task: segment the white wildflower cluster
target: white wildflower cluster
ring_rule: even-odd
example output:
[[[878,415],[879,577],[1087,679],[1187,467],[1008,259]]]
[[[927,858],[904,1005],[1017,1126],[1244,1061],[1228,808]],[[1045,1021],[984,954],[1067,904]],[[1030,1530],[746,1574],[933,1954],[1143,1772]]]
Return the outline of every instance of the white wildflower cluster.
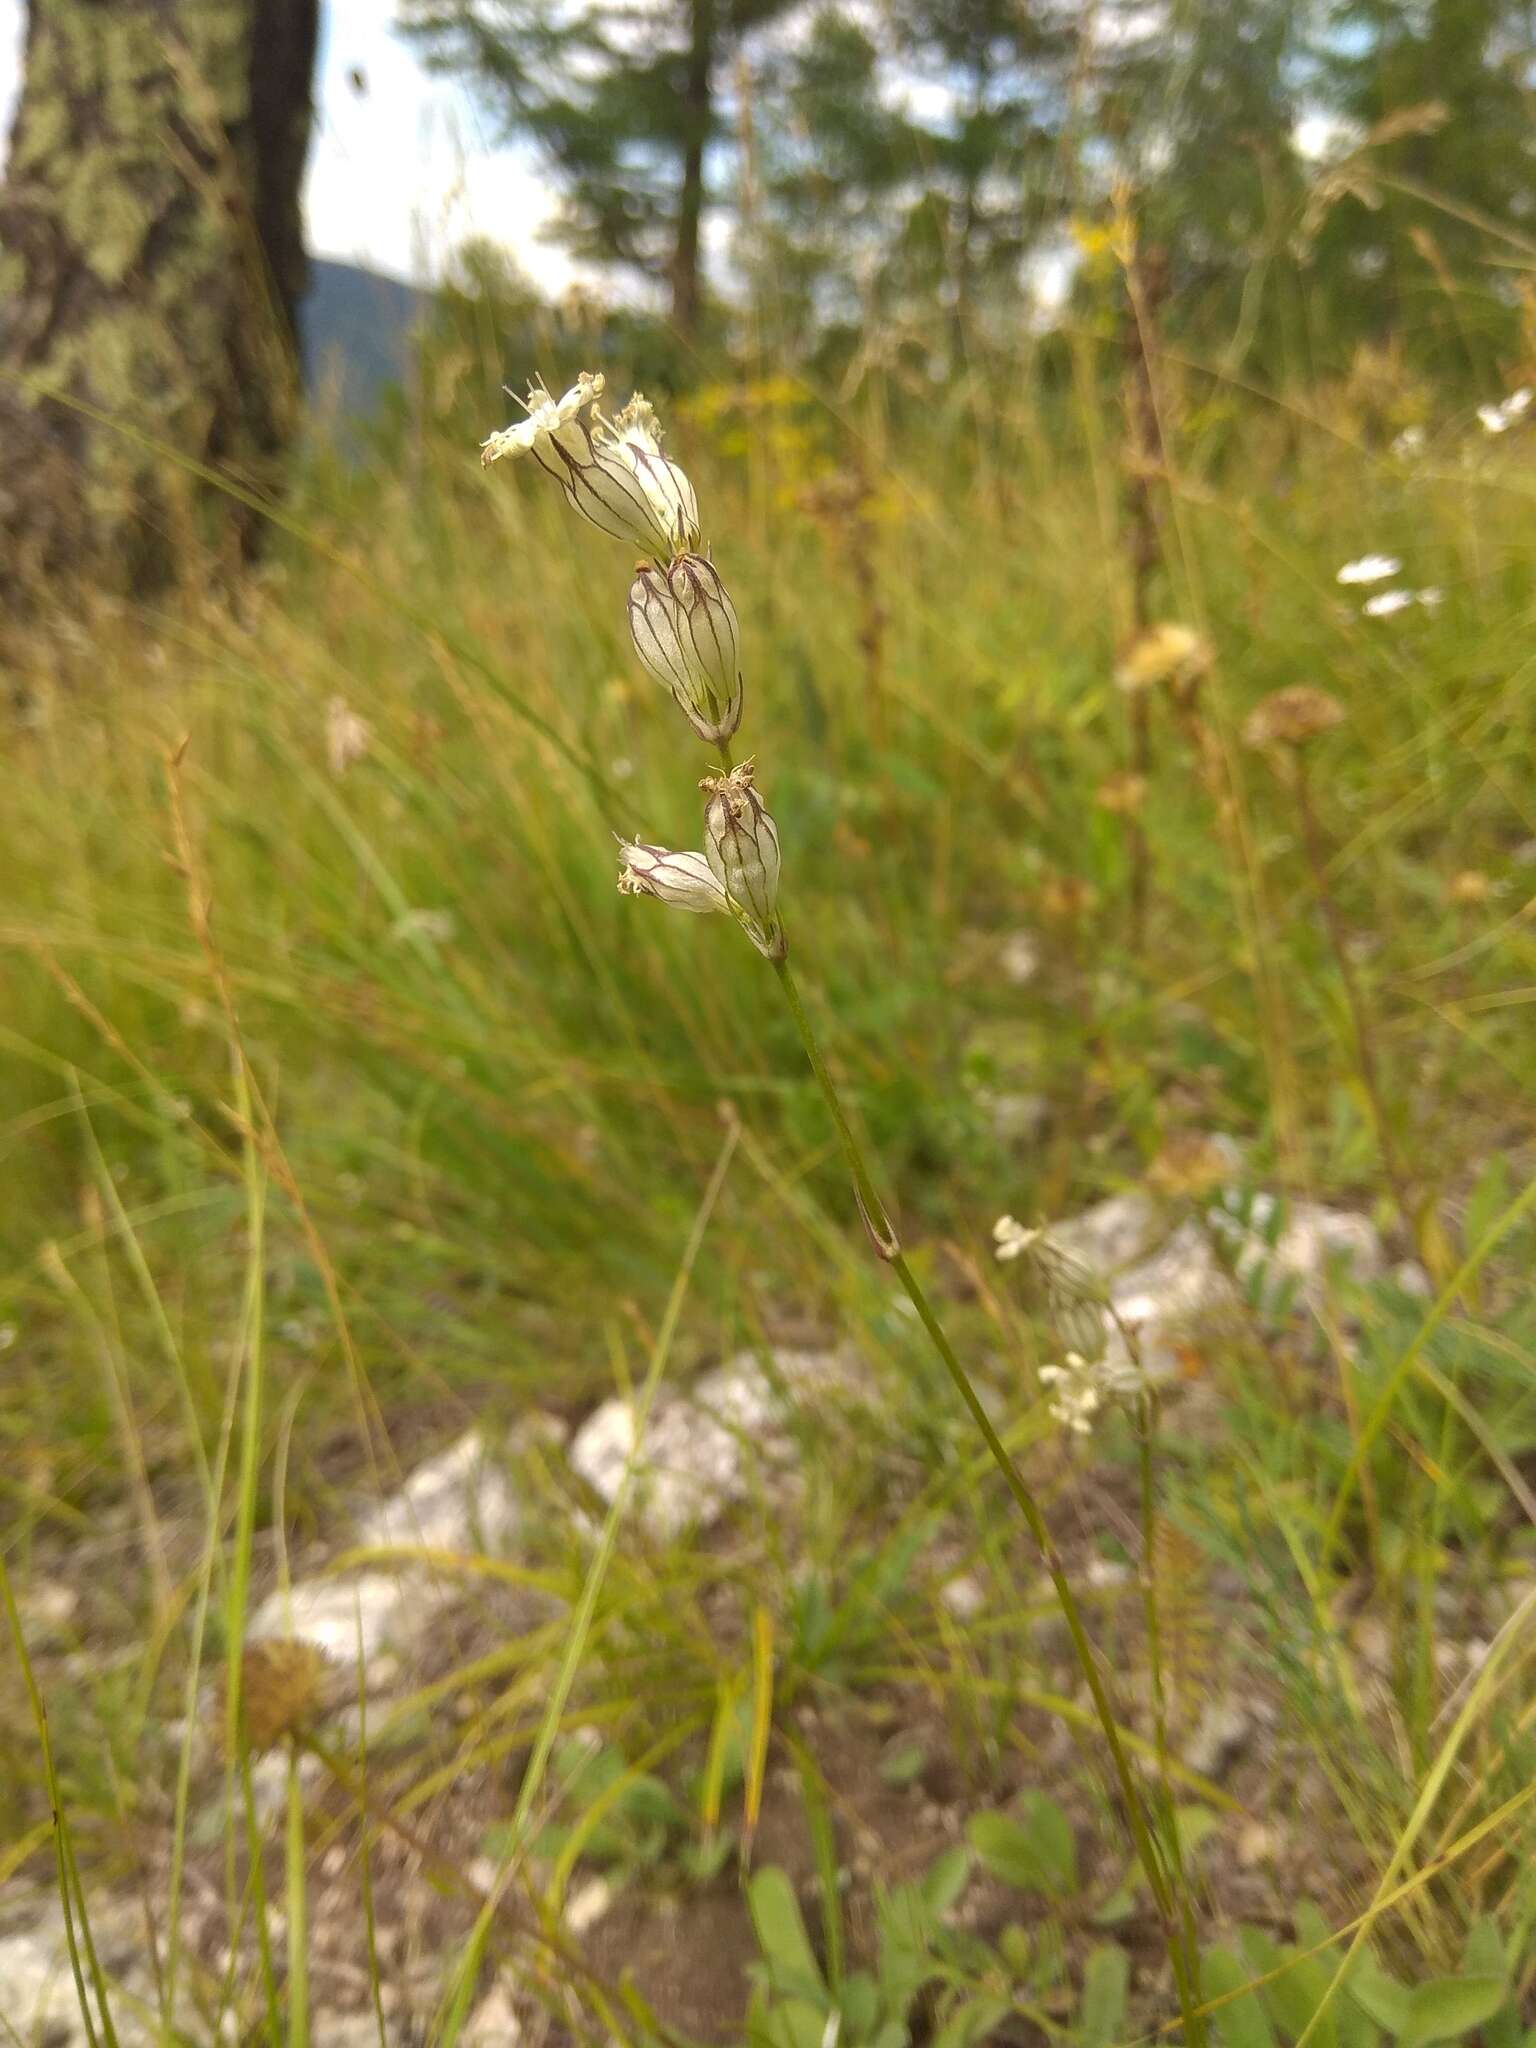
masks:
[[[757,789],[751,760],[732,766],[727,748],[740,722],[743,700],[737,613],[715,565],[700,548],[701,530],[696,493],[686,473],[662,451],[662,433],[653,407],[638,392],[612,420],[598,408],[605,380],[585,371],[558,400],[538,380],[530,385],[523,418],[482,443],[482,464],[528,455],[559,484],[570,506],[599,531],[647,551],[635,569],[626,607],[631,636],[640,664],[668,690],[699,739],[726,752],[723,772],[705,776],[704,848],[678,852],[640,839],[620,840],[619,893],[654,898],[678,910],[729,913],[766,958],[783,960],[788,944],[777,909],[780,857],[778,830]]]
[[[1443,592],[1436,586],[1416,590],[1396,588],[1374,593],[1361,606],[1362,615],[1371,618],[1386,618],[1416,606],[1434,610],[1443,602]],[[1336,573],[1336,581],[1343,586],[1367,585],[1398,576],[1404,565],[1398,557],[1382,554],[1368,554],[1344,563]]]
[[[1037,1377],[1053,1393],[1047,1409],[1051,1418],[1075,1435],[1090,1434],[1095,1416],[1106,1406],[1135,1397],[1144,1387],[1142,1372],[1128,1358],[1108,1356],[1092,1360],[1075,1351],[1067,1351],[1061,1363],[1040,1366]]]
[[[1398,575],[1404,566],[1399,558],[1382,554],[1369,554],[1344,563],[1337,572],[1336,581],[1342,585],[1369,584]]]
[[[1005,1214],[997,1219],[993,1229],[995,1256],[999,1261],[1007,1262],[1020,1258],[1043,1234],[1039,1227],[1032,1228],[1022,1225],[1013,1216]]]
[[[1099,1327],[1101,1333],[1088,1339],[1088,1351],[1066,1349],[1061,1361],[1040,1366],[1037,1378],[1052,1393],[1048,1408],[1051,1418],[1074,1435],[1090,1434],[1095,1416],[1107,1405],[1133,1398],[1146,1386],[1143,1372],[1122,1343],[1106,1351],[1103,1347],[1103,1312],[1096,1307],[1090,1310],[1092,1325]],[[998,1217],[993,1227],[994,1255],[999,1262],[1011,1262],[1030,1253],[1049,1262],[1054,1249],[1046,1228],[1025,1226],[1009,1213]]]
[[[1530,410],[1536,393],[1531,386],[1521,386],[1509,394],[1501,402],[1485,404],[1477,408],[1477,418],[1484,432],[1491,436],[1502,435],[1524,418]]]

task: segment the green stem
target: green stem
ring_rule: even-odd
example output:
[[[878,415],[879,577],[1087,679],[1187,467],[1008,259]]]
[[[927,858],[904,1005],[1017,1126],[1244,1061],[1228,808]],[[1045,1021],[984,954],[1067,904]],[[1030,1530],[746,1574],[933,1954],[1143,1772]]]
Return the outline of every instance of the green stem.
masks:
[[[1134,1779],[1106,1687],[1074,1593],[1042,1511],[997,1432],[973,1384],[904,1255],[873,1182],[861,1147],[848,1121],[787,961],[774,961],[774,969],[841,1142],[862,1215],[879,1252],[894,1271],[1016,1503],[1048,1573],[1105,1738],[1136,1853],[1157,1906],[1174,1975],[1188,2048],[1201,2048],[1205,2035],[1194,1952],[1179,1936],[1180,1918],[1139,1790]]]

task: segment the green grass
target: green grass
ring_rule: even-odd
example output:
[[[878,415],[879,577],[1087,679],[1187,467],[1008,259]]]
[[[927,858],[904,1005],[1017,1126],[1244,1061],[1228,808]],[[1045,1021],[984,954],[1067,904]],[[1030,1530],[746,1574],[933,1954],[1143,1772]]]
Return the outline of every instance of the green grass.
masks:
[[[696,844],[701,749],[626,645],[626,552],[581,527],[540,479],[474,464],[499,400],[490,366],[363,475],[314,458],[267,566],[237,607],[188,600],[140,628],[92,618],[67,669],[31,679],[0,828],[0,1120],[8,1197],[0,1212],[0,1541],[19,1598],[105,1529],[133,1564],[84,1587],[78,1640],[33,1654],[84,1891],[123,1878],[147,1834],[169,1826],[182,1883],[190,1764],[143,1765],[236,1635],[256,1575],[456,1427],[589,1403],[666,1353],[671,1376],[793,1327],[852,1339],[875,1389],[865,1412],[800,1418],[796,1510],[769,1486],[723,1541],[658,1549],[621,1536],[594,1573],[555,1469],[529,1566],[556,1619],[444,1666],[368,1735],[377,1842],[537,1746],[506,1813],[569,1827],[541,1770],[573,1727],[596,1726],[639,1783],[664,1775],[682,1820],[631,1819],[612,1854],[702,1885],[722,1828],[746,1835],[791,1754],[822,1878],[823,1966],[843,1945],[827,1878],[843,1793],[796,1717],[924,1714],[922,1742],[961,1759],[962,1804],[981,1814],[1046,1772],[1045,1726],[1076,1741],[1062,1797],[1089,1851],[1078,1896],[1020,1953],[946,1949],[921,1912],[921,1995],[1113,2038],[1074,1991],[1126,1872],[1086,1716],[1004,1495],[863,1241],[819,1096],[762,961],[727,926],[616,897],[611,831]],[[1496,1626],[1498,1589],[1530,1573],[1534,1541],[1520,1492],[1536,1440],[1530,1291],[1536,862],[1536,551],[1528,445],[1488,446],[1450,419],[1411,468],[1308,413],[1244,400],[1203,443],[1196,411],[1177,430],[1153,611],[1196,623],[1217,651],[1195,725],[1154,704],[1146,931],[1132,933],[1133,834],[1095,796],[1127,758],[1127,707],[1111,676],[1129,606],[1112,415],[1026,403],[1023,386],[909,419],[899,393],[849,412],[787,385],[696,400],[672,428],[743,624],[747,742],[781,829],[795,975],[898,1208],[904,1242],[1043,1493],[1074,1571],[1134,1553],[1136,1444],[1119,1422],[1064,1451],[1028,1371],[1059,1345],[989,1254],[994,1216],[1051,1217],[1141,1179],[1171,1138],[1217,1129],[1246,1146],[1245,1182],[1361,1207],[1435,1276],[1433,1305],[1388,1284],[1341,1297],[1335,1344],[1304,1345],[1266,1297],[1191,1364],[1202,1403],[1172,1404],[1157,1451],[1166,1655],[1188,1658],[1192,1685],[1260,1684],[1274,1715],[1265,1739],[1318,1803],[1307,1898],[1339,1929],[1407,1878],[1371,1939],[1407,1980],[1457,1972],[1481,1915],[1501,1926],[1517,1991],[1531,1976],[1527,1807],[1532,1751],[1525,1638],[1502,1642],[1476,1678],[1439,1651]],[[1311,756],[1332,930],[1284,776],[1239,743],[1243,715],[1272,688],[1322,685],[1348,714]],[[850,534],[803,509],[817,475],[856,459],[872,479],[882,668],[868,675]],[[47,1794],[27,1692],[0,1671],[0,1860],[47,1816]],[[275,1886],[302,1956],[306,1817],[291,1804],[264,1867],[225,1835],[230,1918]],[[1445,602],[1374,622],[1333,578],[1344,559],[1381,549]],[[317,2040],[315,1993],[266,1976],[221,1991],[268,2039]],[[722,1138],[722,1102],[743,1124],[675,1332],[657,1333]],[[1089,1596],[1131,1738],[1140,1634],[1111,1598]],[[370,750],[339,778],[326,763],[332,697],[368,720]],[[1045,1098],[1039,1141],[997,1135],[988,1092]],[[1194,1854],[1201,1938],[1253,1963]],[[936,1595],[959,1563],[987,1587],[984,1614],[961,1626]],[[999,946],[1026,928],[1041,962],[1025,988],[998,971]],[[511,1942],[558,1978],[531,1893]],[[571,1977],[590,2022],[621,1998],[601,1974]],[[63,1652],[108,1642],[126,1653],[99,1668]],[[1185,1783],[1172,1796],[1222,1814],[1220,1795]],[[1142,1986],[1135,2031],[1170,2016]],[[1276,1870],[1275,1912],[1306,1904]]]

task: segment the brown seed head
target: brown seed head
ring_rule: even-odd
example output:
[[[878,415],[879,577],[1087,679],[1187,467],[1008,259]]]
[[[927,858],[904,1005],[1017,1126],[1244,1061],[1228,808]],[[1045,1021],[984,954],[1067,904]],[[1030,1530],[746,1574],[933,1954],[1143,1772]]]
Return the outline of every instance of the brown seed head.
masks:
[[[252,1752],[266,1751],[286,1737],[302,1731],[323,1711],[331,1667],[325,1653],[312,1643],[301,1639],[272,1639],[249,1644],[243,1654],[241,1669],[241,1691],[247,1738]]]
[[[1095,799],[1099,806],[1112,814],[1135,815],[1143,808],[1147,792],[1147,780],[1145,776],[1129,771],[1122,771],[1109,776],[1095,791]]]
[[[1311,685],[1301,684],[1284,687],[1264,698],[1243,723],[1243,741],[1251,748],[1299,747],[1344,723],[1346,715],[1340,702],[1328,693]]]

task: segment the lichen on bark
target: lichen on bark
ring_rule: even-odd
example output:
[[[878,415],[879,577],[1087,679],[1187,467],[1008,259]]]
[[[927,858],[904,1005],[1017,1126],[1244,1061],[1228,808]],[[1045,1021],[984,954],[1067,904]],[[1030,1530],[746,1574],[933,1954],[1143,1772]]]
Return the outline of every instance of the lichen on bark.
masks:
[[[276,489],[297,409],[294,310],[304,282],[299,197],[308,136],[318,0],[28,0],[25,71],[0,206],[0,421],[8,457],[0,478],[0,593],[12,607],[42,581],[142,592],[170,578],[189,542],[250,545],[254,516],[234,498],[211,489],[196,472],[213,465],[260,493]]]

